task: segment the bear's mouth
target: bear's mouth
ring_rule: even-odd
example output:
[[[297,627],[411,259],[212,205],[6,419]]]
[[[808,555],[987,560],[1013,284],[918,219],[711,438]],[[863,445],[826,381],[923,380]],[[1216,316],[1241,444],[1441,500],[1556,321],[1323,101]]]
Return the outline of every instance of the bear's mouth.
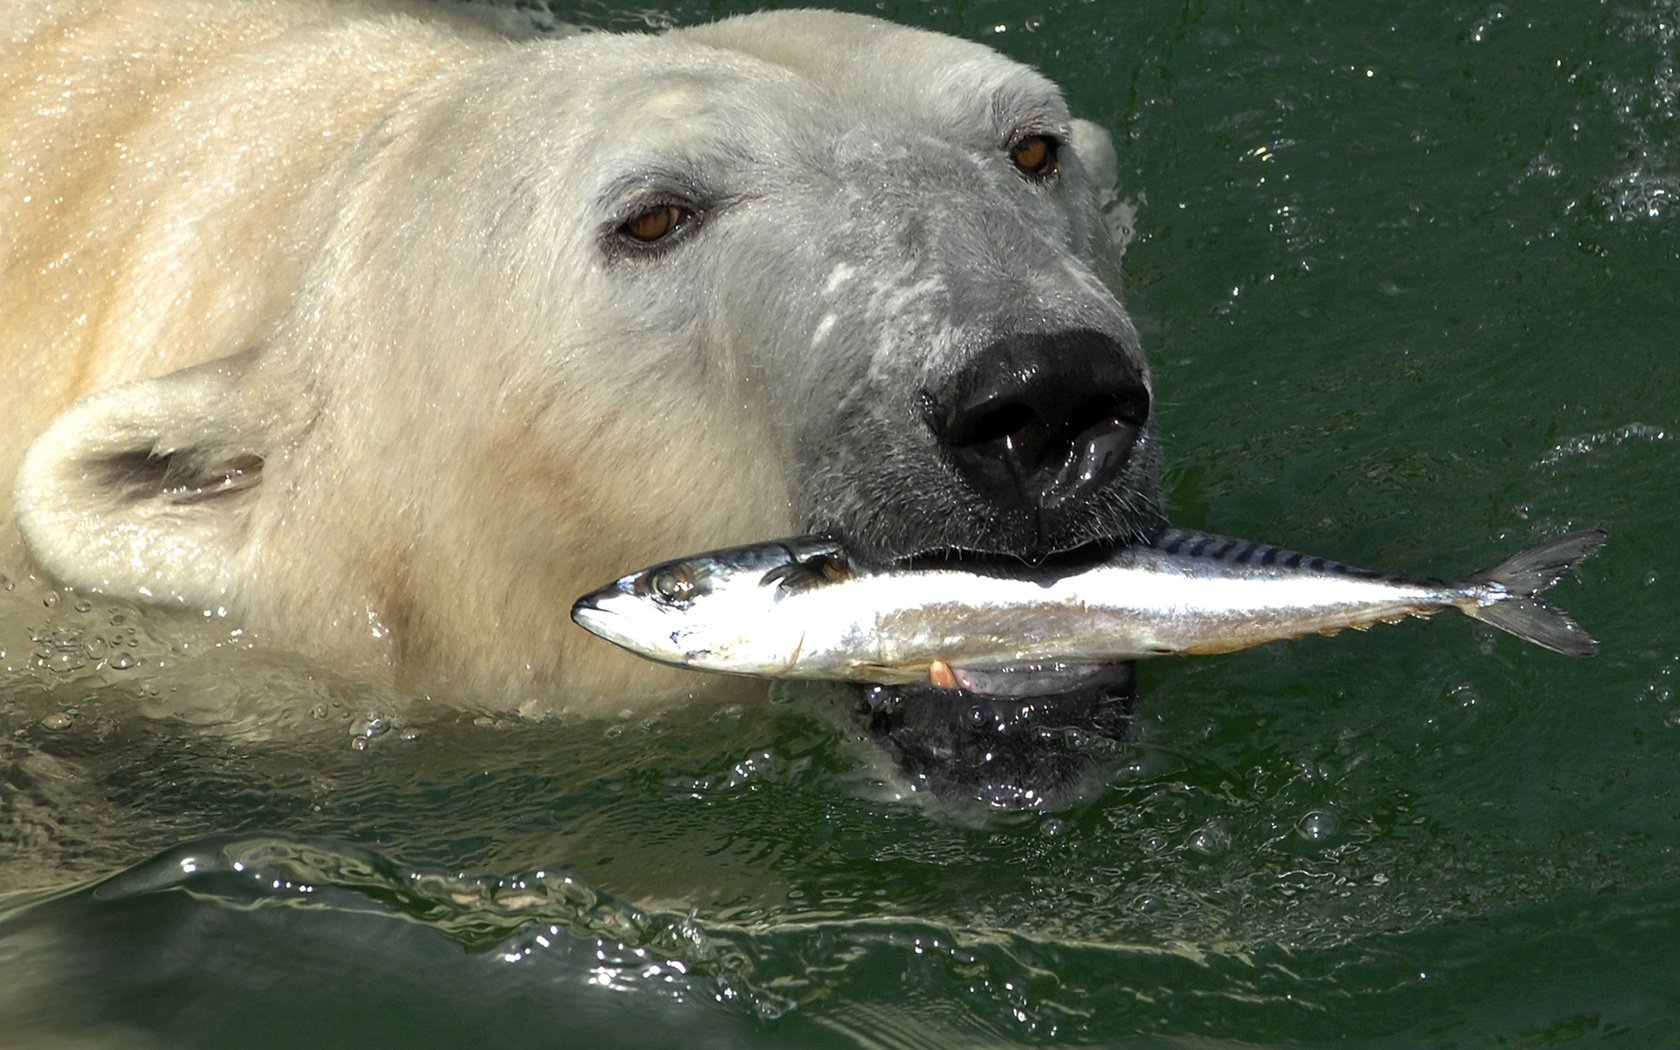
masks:
[[[1049,690],[1002,695],[963,688],[939,688],[930,684],[860,687],[857,713],[864,730],[889,754],[910,786],[942,798],[973,800],[1002,811],[1045,811],[1065,808],[1100,791],[1116,743],[1126,738],[1136,693],[1134,664],[1124,663],[1056,671],[1012,674],[1006,682],[976,681],[980,686]]]
[[[1050,579],[1082,571],[1109,559],[1117,549],[1138,541],[1128,537],[1102,538],[1039,559],[952,547],[931,548],[882,562],[886,568],[908,570],[933,567],[956,568],[973,574]],[[1044,660],[982,670],[951,666],[943,682],[935,681],[933,685],[978,696],[1000,699],[1034,698],[1074,694],[1104,680],[1111,665]]]
[[[925,789],[940,797],[973,799],[1000,811],[1061,809],[1099,788],[1108,751],[1126,735],[1136,694],[1135,664],[1041,661],[983,670],[951,667],[947,682],[860,687],[859,717],[866,731],[887,751],[914,789]],[[954,548],[934,548],[891,561],[894,566],[960,565],[966,571],[1004,575],[1063,575],[1102,561],[1133,538],[1104,538],[1036,561],[1018,556]]]

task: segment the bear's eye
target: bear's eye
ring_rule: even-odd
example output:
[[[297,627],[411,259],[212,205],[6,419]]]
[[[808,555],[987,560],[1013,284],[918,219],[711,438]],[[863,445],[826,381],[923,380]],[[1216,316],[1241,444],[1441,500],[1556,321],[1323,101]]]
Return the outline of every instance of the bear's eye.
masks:
[[[1055,139],[1047,135],[1036,134],[1025,136],[1015,142],[1009,150],[1011,160],[1022,174],[1033,180],[1042,180],[1054,175],[1057,169],[1058,145]]]
[[[623,235],[641,244],[652,245],[664,240],[680,230],[693,218],[693,212],[679,205],[667,204],[650,208],[632,217],[620,225],[619,230]]]

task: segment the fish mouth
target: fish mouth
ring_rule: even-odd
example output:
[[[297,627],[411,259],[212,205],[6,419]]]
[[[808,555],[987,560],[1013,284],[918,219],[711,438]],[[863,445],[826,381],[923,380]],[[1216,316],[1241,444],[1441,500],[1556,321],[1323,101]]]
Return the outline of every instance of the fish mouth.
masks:
[[[646,639],[633,628],[632,620],[620,610],[607,603],[614,595],[604,590],[583,596],[574,602],[570,611],[570,617],[575,624],[601,639],[635,652],[647,652]],[[661,659],[659,655],[649,654],[649,659]]]

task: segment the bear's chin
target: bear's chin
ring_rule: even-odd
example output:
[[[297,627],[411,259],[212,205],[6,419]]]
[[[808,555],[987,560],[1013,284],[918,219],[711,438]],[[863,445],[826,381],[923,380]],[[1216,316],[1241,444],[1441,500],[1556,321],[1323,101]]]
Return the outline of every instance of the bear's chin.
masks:
[[[1128,733],[1137,692],[1134,662],[1107,664],[1035,663],[988,672],[952,668],[958,688],[942,688],[929,684],[861,686],[857,715],[866,733],[890,755],[912,789],[955,801],[970,800],[999,811],[1052,811],[1069,807],[1099,792],[1106,778],[1107,758]],[[959,564],[967,571],[1012,576],[1059,575],[1079,571],[1109,558],[1117,548],[1150,541],[1160,525],[1147,520],[1118,536],[1107,536],[1037,557],[1017,552],[1001,553],[956,547],[936,547],[893,559],[891,565]]]
[[[1066,808],[1101,792],[1116,743],[1127,737],[1136,693],[1135,664],[1125,663],[1093,667],[1019,670],[970,682],[985,691],[938,688],[927,684],[861,687],[857,714],[866,732],[889,754],[912,789],[955,801],[970,800],[1000,811],[1052,811]]]

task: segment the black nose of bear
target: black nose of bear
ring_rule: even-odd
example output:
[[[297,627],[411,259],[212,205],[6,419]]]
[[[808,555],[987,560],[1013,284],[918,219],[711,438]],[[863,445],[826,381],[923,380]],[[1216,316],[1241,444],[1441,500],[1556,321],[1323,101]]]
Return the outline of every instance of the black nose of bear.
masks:
[[[925,397],[927,421],[954,466],[979,494],[1004,509],[1049,510],[1099,489],[1126,466],[1150,411],[1150,397],[1139,370],[1115,339],[1091,330],[1005,336],[984,348],[968,367]]]

